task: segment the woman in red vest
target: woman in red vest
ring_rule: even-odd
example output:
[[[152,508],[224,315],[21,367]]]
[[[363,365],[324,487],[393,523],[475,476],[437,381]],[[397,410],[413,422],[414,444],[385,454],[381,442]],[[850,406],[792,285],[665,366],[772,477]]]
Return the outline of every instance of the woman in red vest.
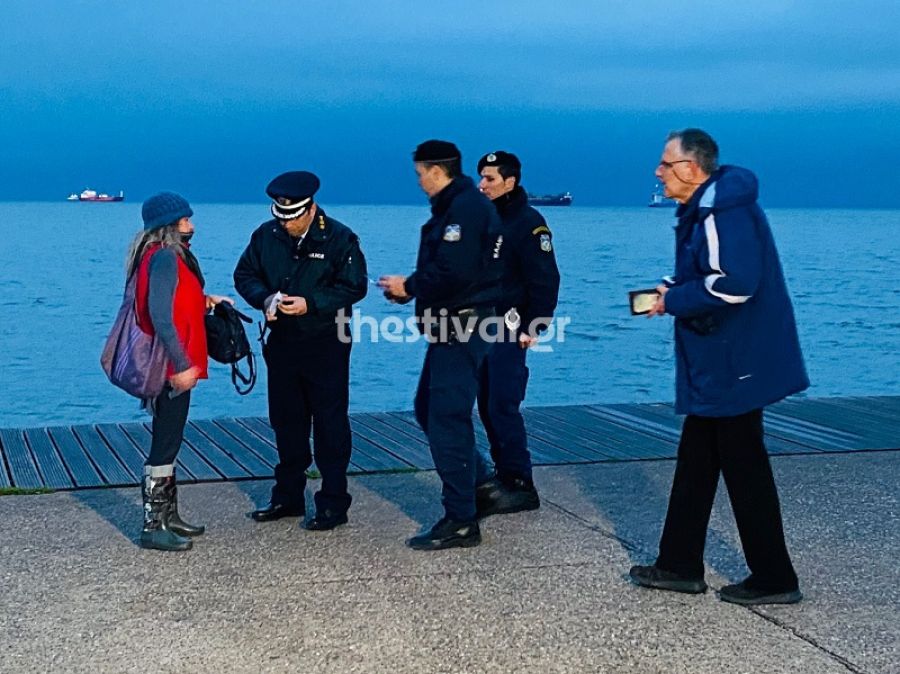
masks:
[[[204,314],[219,301],[233,302],[228,298],[204,294],[204,277],[196,258],[190,250],[189,241],[195,230],[190,218],[194,214],[187,200],[175,193],[163,192],[146,199],[142,208],[143,230],[137,234],[131,246],[127,261],[127,275],[136,274],[136,312],[141,330],[161,339],[167,356],[167,385],[160,395],[145,404],[153,416],[151,449],[144,469],[142,485],[144,520],[140,542],[142,547],[172,551],[188,550],[192,545],[191,537],[201,535],[206,528],[185,523],[178,513],[175,469],[174,465],[182,440],[190,402],[190,392],[200,379],[207,379],[207,347]]]

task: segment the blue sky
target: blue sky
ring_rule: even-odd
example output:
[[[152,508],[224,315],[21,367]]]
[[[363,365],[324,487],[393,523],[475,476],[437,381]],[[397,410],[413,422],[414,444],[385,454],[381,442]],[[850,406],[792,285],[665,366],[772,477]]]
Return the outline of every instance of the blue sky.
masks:
[[[900,39],[900,2],[757,1],[753,3],[624,1],[560,2],[342,2],[124,2],[4,0],[0,32],[0,200],[56,199],[87,186],[109,191],[124,189],[131,200],[161,189],[177,189],[196,201],[259,201],[269,178],[282,170],[305,168],[321,174],[323,203],[420,203],[409,159],[411,148],[428,137],[456,140],[470,172],[481,153],[500,148],[518,152],[524,163],[523,184],[536,192],[571,190],[580,204],[642,204],[654,183],[652,173],[667,131],[690,125],[705,127],[719,140],[724,161],[748,166],[760,174],[763,202],[776,206],[900,207]]]

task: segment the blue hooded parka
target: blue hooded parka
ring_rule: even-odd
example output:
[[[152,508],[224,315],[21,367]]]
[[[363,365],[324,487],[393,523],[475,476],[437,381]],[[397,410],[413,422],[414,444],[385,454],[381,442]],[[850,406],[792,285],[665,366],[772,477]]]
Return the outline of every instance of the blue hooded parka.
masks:
[[[676,212],[676,272],[665,298],[665,312],[675,317],[676,381],[676,413],[710,417],[736,416],[763,407],[808,388],[809,383],[800,347],[794,314],[776,247],[766,216],[758,204],[758,181],[751,171],[735,166],[721,166]]]

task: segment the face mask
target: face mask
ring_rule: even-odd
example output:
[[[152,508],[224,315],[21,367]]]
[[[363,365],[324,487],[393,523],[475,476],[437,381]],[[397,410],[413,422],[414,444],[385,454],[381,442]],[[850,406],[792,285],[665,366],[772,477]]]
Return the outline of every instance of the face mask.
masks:
[[[188,233],[181,233],[180,235],[182,243],[186,244],[189,243],[192,238],[194,234],[194,232],[190,232]]]

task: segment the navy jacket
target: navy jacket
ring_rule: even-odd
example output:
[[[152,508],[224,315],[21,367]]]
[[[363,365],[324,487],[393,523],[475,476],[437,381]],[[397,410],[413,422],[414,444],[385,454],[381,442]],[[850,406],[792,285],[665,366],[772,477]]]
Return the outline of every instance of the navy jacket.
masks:
[[[542,215],[527,203],[527,194],[520,186],[493,201],[501,218],[503,229],[502,259],[504,270],[502,297],[497,306],[498,313],[504,313],[515,306],[521,318],[521,331],[532,328],[535,333],[544,330],[553,316],[558,300],[560,277],[552,244],[552,234]]]
[[[309,312],[300,316],[290,316],[279,313],[276,320],[268,323],[273,336],[299,340],[320,336],[332,331],[336,335],[336,313],[343,308],[349,317],[351,305],[364,297],[368,291],[366,262],[359,245],[358,238],[347,226],[327,216],[319,206],[316,215],[300,245],[284,229],[277,220],[268,220],[255,230],[234,271],[235,288],[251,307],[263,310],[265,299],[279,290],[284,294],[305,297]]]
[[[416,313],[420,318],[427,308],[435,315],[441,309],[454,310],[472,307],[495,307],[499,294],[502,269],[499,259],[500,220],[493,205],[476,187],[469,177],[459,176],[430,200],[432,216],[422,227],[415,272],[408,277],[405,283],[405,291],[416,300]]]
[[[734,416],[763,407],[810,386],[803,361],[793,311],[772,233],[758,201],[758,179],[747,169],[726,165],[714,173],[676,213],[676,271],[673,285],[665,296],[665,311],[675,317],[676,377],[676,413],[715,417]]]

